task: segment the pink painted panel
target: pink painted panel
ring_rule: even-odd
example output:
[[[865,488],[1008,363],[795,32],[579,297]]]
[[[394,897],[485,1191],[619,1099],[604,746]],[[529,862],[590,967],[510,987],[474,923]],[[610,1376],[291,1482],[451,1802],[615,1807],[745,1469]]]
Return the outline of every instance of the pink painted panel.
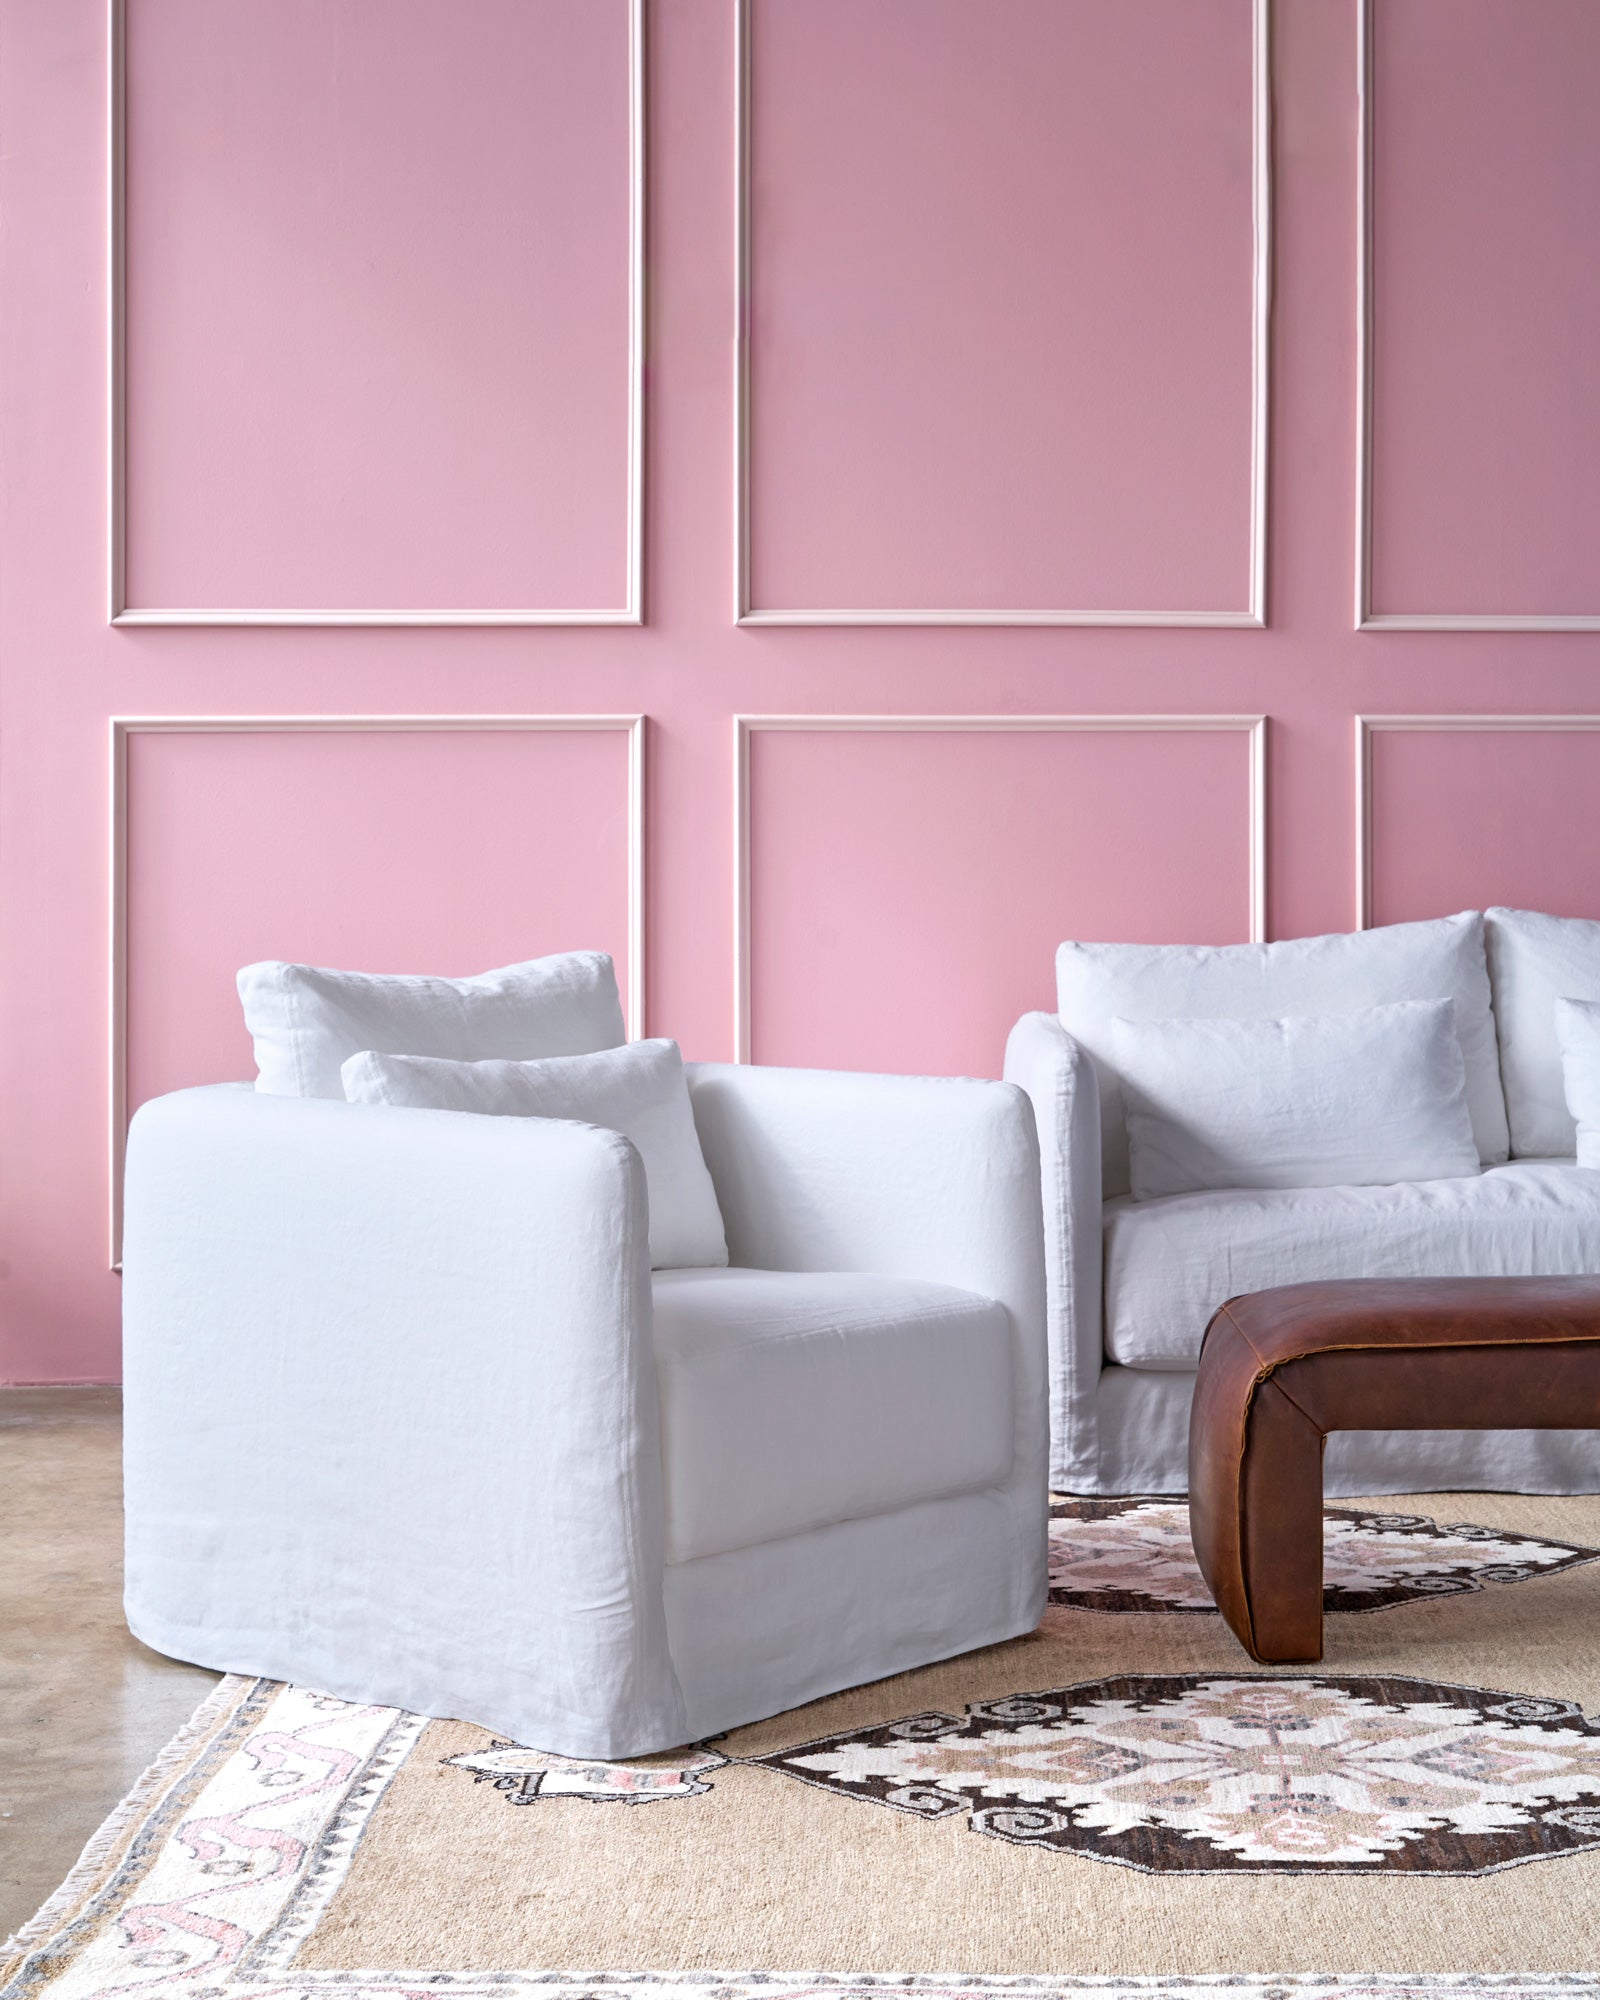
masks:
[[[128,1104],[177,1087],[255,1075],[233,978],[241,964],[274,957],[376,971],[434,972],[456,977],[560,949],[610,950],[627,994],[628,785],[626,737],[621,732],[133,734],[128,745]]]
[[[1374,40],[1373,610],[1600,614],[1600,370],[1600,257],[1595,256],[1594,221],[1600,206],[1600,6],[1581,0],[1379,0]]]
[[[950,0],[752,0],[751,591],[756,607],[1247,609],[1252,336],[1251,5],[1241,0],[1007,0],[986,7]]]
[[[436,0],[130,0],[127,63],[127,587],[132,606],[620,608],[626,595],[629,191],[627,0],[474,0],[469,12]]]
[[[1377,732],[1372,743],[1372,850],[1373,921],[1402,921],[1495,904],[1600,919],[1600,881],[1588,807],[1600,793],[1600,730],[1488,731]]]
[[[751,744],[751,1026],[756,1061],[936,1074],[999,1075],[1007,1031],[1024,1010],[1054,1008],[1054,948],[1065,937],[1137,941],[1235,942],[1249,933],[1249,762],[1244,732],[755,732]]]

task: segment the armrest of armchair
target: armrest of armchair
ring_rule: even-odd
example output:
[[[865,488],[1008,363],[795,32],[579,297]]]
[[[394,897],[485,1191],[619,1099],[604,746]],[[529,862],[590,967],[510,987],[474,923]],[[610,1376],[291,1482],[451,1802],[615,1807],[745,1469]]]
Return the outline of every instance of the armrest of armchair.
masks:
[[[1094,1397],[1103,1357],[1102,1310],[1103,1256],[1100,1109],[1097,1079],[1088,1055],[1052,1014],[1037,1012],[1022,1016],[1008,1038],[1003,1074],[1026,1091],[1033,1104],[1041,1151],[1050,1361],[1053,1484],[1066,1489],[1092,1487],[1097,1475],[1098,1444]]]
[[[861,1272],[938,1281],[994,1299],[1006,1307],[1011,1319],[1013,1382],[1017,1411],[1016,1491],[1043,1488],[1047,1450],[1047,1383],[1038,1151],[1031,1113],[1022,1092],[1004,1083],[705,1063],[688,1066],[697,1128],[721,1204],[733,1263],[765,1269]]]
[[[996,1082],[702,1063],[688,1069],[697,1127],[724,1215],[732,1262],[759,1268],[867,1272],[935,1280],[998,1299],[1026,1319],[1042,1316],[1043,1274],[1037,1224],[1038,1154],[1030,1110],[1021,1091]]]
[[[616,1134],[572,1123],[296,1100],[225,1088],[179,1092],[144,1106],[129,1135],[124,1253],[129,1624],[160,1649],[243,1671],[315,1681],[320,1660],[345,1694],[474,1720],[569,1754],[611,1756],[681,1739],[683,1705],[667,1647],[663,1606],[662,1489],[643,1171],[635,1150]]]

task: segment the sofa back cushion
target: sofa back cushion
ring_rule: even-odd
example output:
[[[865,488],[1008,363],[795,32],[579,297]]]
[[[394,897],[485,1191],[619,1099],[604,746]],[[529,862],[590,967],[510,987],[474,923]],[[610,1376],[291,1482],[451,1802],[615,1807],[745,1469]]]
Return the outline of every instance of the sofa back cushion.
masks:
[[[1562,998],[1600,1001],[1600,922],[1497,907],[1485,912],[1486,941],[1512,1154],[1517,1157],[1556,1157],[1574,1154],[1576,1126],[1566,1100],[1555,1004]]]
[[[1389,1184],[1478,1174],[1479,1162],[1466,1101],[1465,1068],[1451,999],[1394,1003],[1342,1014],[1260,1019],[1177,1019],[1111,1022],[1111,1050],[1124,1095],[1130,1150],[1131,1193],[1136,1200],[1231,1188],[1268,1189]]]
[[[1600,1169],[1600,1002],[1568,997],[1558,1000],[1555,1011],[1562,1056],[1567,1107],[1576,1124],[1576,1164],[1583,1169]]]
[[[1452,999],[1466,1070],[1467,1100],[1478,1157],[1486,1165],[1505,1160],[1509,1149],[1480,913],[1470,912],[1440,919],[1275,943],[1215,947],[1062,943],[1057,954],[1058,1002],[1062,1024],[1092,1057],[1100,1082],[1104,1191],[1107,1197],[1127,1192],[1129,1181],[1126,1116],[1109,1040],[1112,1019],[1146,1020],[1173,1017],[1254,1019],[1336,1013],[1409,1000]]]
[[[361,1050],[465,1060],[541,1058],[581,1054],[619,1046],[626,1036],[612,959],[604,952],[578,951],[535,959],[466,978],[367,974],[275,961],[247,965],[236,977],[247,1026],[254,1039],[259,1091],[290,1096],[343,1098],[340,1064]]]

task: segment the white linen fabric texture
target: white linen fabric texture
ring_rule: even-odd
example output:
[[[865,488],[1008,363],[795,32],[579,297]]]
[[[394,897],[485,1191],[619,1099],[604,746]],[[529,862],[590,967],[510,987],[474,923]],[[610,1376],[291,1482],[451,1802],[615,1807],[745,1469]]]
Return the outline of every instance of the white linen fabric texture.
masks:
[[[1480,1161],[1487,1165],[1506,1160],[1510,1146],[1480,912],[1466,912],[1445,918],[1284,942],[1217,947],[1064,942],[1056,955],[1060,1023],[1091,1057],[1099,1083],[1103,1190],[1108,1198],[1129,1190],[1127,1139],[1120,1084],[1108,1046],[1113,1018],[1266,1018],[1337,1013],[1409,1000],[1451,999],[1466,1066],[1467,1099]]]
[[[1562,1043],[1556,1026],[1556,1004],[1565,997],[1600,1003],[1600,922],[1497,907],[1485,912],[1488,959],[1499,1037],[1500,1059],[1513,1157],[1572,1157],[1576,1141],[1575,1122],[1566,1090]]]
[[[257,1091],[297,1097],[343,1098],[340,1067],[349,1056],[365,1050],[466,1060],[490,1058],[519,1059],[576,1055],[620,1046],[626,1036],[613,962],[604,952],[578,951],[542,957],[466,978],[365,974],[272,960],[245,966],[236,979],[258,1066]]]
[[[1275,1019],[1111,1021],[1110,1054],[1123,1088],[1129,1141],[1131,1192],[1137,1201],[1209,1190],[1390,1184],[1478,1174],[1480,1167],[1467,1104],[1465,1064],[1455,1026],[1452,1000],[1403,1002],[1340,1014]]]
[[[648,1196],[650,1261],[653,1268],[720,1267],[728,1264],[728,1247],[717,1197],[699,1142],[679,1047],[671,1040],[653,1039],[585,1055],[522,1062],[498,1060],[461,1061],[363,1050],[342,1065],[343,1092],[348,1102],[495,1115],[571,1120],[618,1132],[636,1147],[644,1166]]]
[[[1600,1002],[1564,997],[1557,1001],[1554,1012],[1564,1074],[1566,1106],[1576,1124],[1576,1157],[1579,1168],[1600,1169]]]
[[[288,1098],[234,1085],[177,1092],[142,1105],[129,1133],[124,1287],[128,1623],[140,1638],[175,1657],[477,1723],[503,1737],[579,1758],[619,1758],[663,1750],[1034,1629],[1046,1592],[1046,1350],[1037,1139],[1021,1093],[996,1083],[688,1064],[688,1088],[735,1267],[650,1276],[644,1166],[617,1133],[561,1119],[480,1116]],[[667,1562],[666,1534],[681,1551],[728,1540],[720,1508],[739,1480],[745,1545]],[[792,1431],[766,1401],[791,1395],[808,1352],[806,1397]],[[761,1439],[732,1435],[763,1385]],[[758,1447],[783,1434],[785,1456],[765,1465]]]
[[[868,1274],[734,1268],[662,1271],[653,1282],[653,1335],[660,1390],[667,1564],[682,1563],[1005,1483],[1014,1462],[1016,1397],[1007,1310],[995,1301],[945,1284]]]
[[[1108,1360],[1139,1371],[1194,1371],[1205,1326],[1220,1301],[1237,1294],[1342,1276],[1387,1278],[1557,1276],[1600,1271],[1600,1175],[1584,1173],[1569,1161],[1510,1162],[1474,1175],[1392,1185],[1215,1191],[1144,1202],[1119,1197],[1105,1207],[1104,1344]],[[1535,1466],[1552,1433],[1521,1433],[1533,1449],[1504,1464],[1514,1489],[1518,1463]],[[1421,1434],[1399,1434],[1394,1440],[1393,1469],[1401,1469],[1421,1443]],[[1496,1448],[1491,1443],[1477,1460],[1493,1470]],[[1592,1453],[1589,1477],[1567,1491],[1594,1487]],[[1369,1490],[1410,1491],[1403,1482]],[[1175,1465],[1185,1463],[1180,1436]]]

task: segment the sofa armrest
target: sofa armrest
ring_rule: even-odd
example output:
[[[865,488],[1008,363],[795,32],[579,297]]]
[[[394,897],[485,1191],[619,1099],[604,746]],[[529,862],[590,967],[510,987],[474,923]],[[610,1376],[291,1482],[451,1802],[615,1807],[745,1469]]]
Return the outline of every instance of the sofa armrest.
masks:
[[[133,1122],[128,1149],[124,1267],[129,1624],[159,1649],[241,1671],[315,1681],[319,1659],[341,1694],[479,1721],[526,1742],[578,1755],[616,1756],[680,1740],[683,1704],[667,1649],[663,1604],[662,1488],[643,1173],[636,1151],[616,1134],[572,1123],[297,1100],[224,1088],[180,1092],[145,1105]]]
[[[1034,1108],[1041,1152],[1050,1358],[1053,1485],[1064,1490],[1092,1489],[1097,1479],[1098,1439],[1094,1398],[1102,1363],[1103,1233],[1099,1093],[1092,1061],[1054,1015],[1040,1012],[1022,1016],[1008,1038],[1003,1074],[1026,1091]]]

